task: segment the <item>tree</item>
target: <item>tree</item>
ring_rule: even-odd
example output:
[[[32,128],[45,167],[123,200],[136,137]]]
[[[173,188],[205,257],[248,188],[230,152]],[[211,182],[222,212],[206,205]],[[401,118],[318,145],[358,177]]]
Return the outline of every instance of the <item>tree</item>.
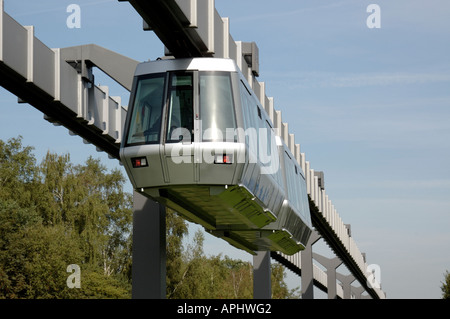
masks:
[[[445,280],[446,281],[442,283],[441,289],[443,294],[442,298],[445,299],[450,299],[450,272],[448,271],[447,270],[445,276],[444,274]]]
[[[176,291],[179,284],[182,279],[182,273],[180,270],[183,264],[183,239],[188,233],[188,229],[187,224],[183,218],[179,216],[176,212],[170,209],[166,209],[166,294],[167,298],[171,298]]]
[[[183,252],[179,261],[177,270],[173,269],[177,274],[177,280],[174,286],[168,292],[167,297],[175,299],[207,298],[210,299],[249,299],[253,298],[253,267],[251,263],[240,260],[236,260],[220,254],[215,256],[206,256],[203,250],[204,236],[202,231],[198,230],[195,234],[192,241]],[[285,282],[285,268],[280,264],[276,263],[272,265],[272,297],[278,299],[296,298],[295,291],[289,291]]]
[[[169,298],[178,299],[201,298],[208,298],[209,294],[207,285],[205,283],[209,270],[208,263],[203,252],[203,247],[204,235],[199,231],[197,231],[194,237],[193,244],[188,246],[187,250],[183,252],[180,261],[180,267],[177,272],[178,274],[177,281],[173,287],[173,290],[169,291],[168,296]]]
[[[1,280],[2,286],[0,288],[5,298],[71,298],[71,292],[66,286],[66,280],[68,275],[66,271],[67,266],[74,260],[78,259],[82,256],[82,252],[74,241],[71,241],[64,228],[60,226],[50,227],[46,227],[41,224],[36,224],[30,227],[24,227],[7,237],[10,243],[7,250],[2,252],[0,259],[2,266],[4,276]]]
[[[32,155],[33,147],[22,147],[21,141],[21,137],[9,139],[6,143],[0,140],[0,198],[12,201],[18,201],[21,203],[21,207],[29,207],[34,205],[31,200],[38,173],[35,157]]]
[[[223,285],[223,288],[219,291],[221,295],[226,296],[226,298],[231,298],[248,299],[253,298],[253,268],[251,263],[238,260],[234,260],[225,255],[222,263],[227,274],[226,273],[225,281]]]
[[[0,141],[0,298],[129,298],[131,294],[131,196],[123,191],[124,178],[118,169],[108,173],[100,161],[89,157],[84,165],[72,165],[69,155],[59,155],[48,153],[38,166],[30,147],[22,147],[20,136],[6,142]],[[67,275],[66,269],[69,264],[79,264],[82,270],[83,289],[69,289],[66,284]]]

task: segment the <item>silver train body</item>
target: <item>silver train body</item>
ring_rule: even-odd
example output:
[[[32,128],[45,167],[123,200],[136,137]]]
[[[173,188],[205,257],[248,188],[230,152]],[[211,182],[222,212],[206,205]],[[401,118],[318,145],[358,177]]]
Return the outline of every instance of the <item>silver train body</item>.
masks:
[[[122,162],[135,189],[183,215],[186,219],[204,226],[207,231],[250,253],[265,250],[279,251],[291,255],[303,249],[309,238],[312,228],[304,174],[291,152],[280,137],[276,135],[271,122],[246,80],[233,60],[212,58],[192,58],[153,61],[139,64],[136,71],[120,154]]]

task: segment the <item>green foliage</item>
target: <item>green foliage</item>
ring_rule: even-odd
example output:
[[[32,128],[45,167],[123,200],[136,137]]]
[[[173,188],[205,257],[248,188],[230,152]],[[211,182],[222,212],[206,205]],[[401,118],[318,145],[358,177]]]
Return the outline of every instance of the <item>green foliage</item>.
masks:
[[[220,255],[207,257],[204,253],[203,248],[204,236],[201,231],[197,231],[195,235],[192,243],[182,255],[180,266],[177,271],[179,280],[167,289],[167,297],[175,299],[191,299],[195,298],[200,299],[249,299],[253,298],[253,267],[251,263],[232,259],[227,256]],[[285,272],[283,266],[277,263],[273,263],[271,268],[272,294],[272,298],[279,299],[298,298],[294,291],[289,291],[285,282]]]
[[[170,209],[166,209],[166,284],[169,298],[172,292],[176,290],[177,286],[181,279],[181,274],[179,270],[181,269],[183,262],[183,239],[188,233],[187,223],[175,212]]]
[[[445,276],[445,282],[443,282],[441,287],[442,293],[442,298],[445,299],[450,299],[450,272],[448,271],[447,270],[444,276]]]
[[[23,147],[21,137],[4,142],[0,140],[0,298],[131,298],[132,214],[132,195],[123,191],[125,179],[119,170],[107,171],[98,159],[88,158],[83,165],[72,165],[69,155],[59,155],[50,153],[38,164],[32,152],[33,147]],[[203,250],[204,235],[197,231],[192,242],[186,248],[183,241],[188,233],[187,222],[174,211],[167,209],[166,219],[167,281],[167,298],[253,298],[253,269],[250,263],[232,259],[227,256],[206,256]],[[281,265],[275,263],[272,267],[272,291],[274,299],[296,297],[288,290],[284,281],[285,272]],[[81,267],[81,288],[68,288],[67,283],[68,276],[67,265],[76,264]]]
[[[0,258],[6,277],[1,288],[4,297],[9,298],[53,298],[57,296],[59,298],[67,298],[71,296],[63,288],[68,275],[65,270],[72,260],[80,260],[81,252],[74,241],[69,239],[64,228],[60,226],[46,227],[41,224],[37,224],[32,227],[25,227],[14,233],[9,236],[10,243],[7,251],[2,251]]]
[[[84,165],[76,165],[71,164],[69,155],[59,155],[48,153],[40,165],[37,165],[31,147],[22,147],[20,137],[6,142],[0,141],[0,298],[130,298],[131,266],[131,234],[132,206],[131,196],[123,191],[124,178],[118,169],[108,173],[100,161],[89,157]],[[70,275],[66,270],[69,264],[77,264],[82,268],[83,289],[69,289],[66,284],[66,279]]]

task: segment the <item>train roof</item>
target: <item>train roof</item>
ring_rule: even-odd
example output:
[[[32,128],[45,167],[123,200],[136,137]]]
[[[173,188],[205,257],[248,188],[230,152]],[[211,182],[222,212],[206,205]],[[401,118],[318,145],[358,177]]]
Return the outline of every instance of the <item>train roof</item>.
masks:
[[[234,60],[230,59],[214,58],[206,58],[194,58],[172,59],[161,59],[153,61],[145,62],[138,64],[135,74],[136,76],[140,75],[173,71],[186,70],[209,71],[239,72],[239,69]]]

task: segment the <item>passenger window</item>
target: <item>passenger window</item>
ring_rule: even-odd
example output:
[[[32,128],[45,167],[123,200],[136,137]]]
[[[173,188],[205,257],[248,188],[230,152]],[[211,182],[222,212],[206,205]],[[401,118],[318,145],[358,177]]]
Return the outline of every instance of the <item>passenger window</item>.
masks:
[[[159,143],[160,139],[161,123],[163,104],[164,85],[165,79],[165,74],[157,74],[147,77],[140,78],[136,87],[136,94],[134,100],[131,120],[129,126],[127,142],[128,145],[146,144]]]
[[[296,169],[295,170],[296,167],[288,153],[285,150],[285,167],[287,183],[288,197],[289,201],[291,202],[293,206],[297,208],[297,210],[300,210],[299,203],[299,197],[300,193],[297,175],[295,175]]]
[[[259,151],[258,153],[260,157],[261,164],[264,166],[268,166],[273,164],[271,160],[272,150],[272,131],[268,125],[268,121],[265,121],[266,126],[265,124],[262,128],[260,128],[259,134],[259,138],[258,142],[259,146]]]
[[[251,94],[247,87],[245,85],[241,79],[240,84],[241,106],[243,114],[244,120],[244,128],[247,129],[253,127],[251,119],[252,115],[250,111],[250,108],[252,104],[251,98]]]

